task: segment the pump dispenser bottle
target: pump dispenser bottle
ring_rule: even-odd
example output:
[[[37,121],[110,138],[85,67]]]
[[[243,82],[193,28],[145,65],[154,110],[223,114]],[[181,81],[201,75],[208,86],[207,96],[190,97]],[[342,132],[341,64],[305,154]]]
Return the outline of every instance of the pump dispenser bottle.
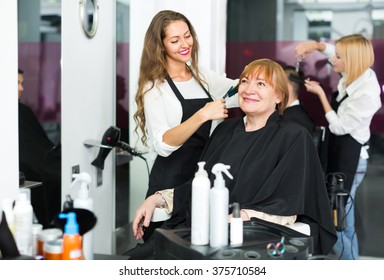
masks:
[[[191,228],[191,243],[195,245],[207,245],[209,242],[209,215],[210,185],[210,181],[208,177],[208,173],[204,169],[205,162],[198,162],[199,167],[192,182],[192,205]]]
[[[81,237],[79,233],[79,228],[78,224],[76,220],[76,213],[72,212],[68,212],[67,214],[63,213],[60,213],[59,216],[60,219],[68,219],[64,227],[63,241],[62,260],[82,260],[82,242]]]
[[[93,212],[93,201],[91,197],[90,199],[89,192],[89,185],[91,182],[91,177],[88,173],[84,172],[82,173],[72,175],[76,179],[71,183],[70,189],[74,189],[76,185],[80,185],[80,187],[75,198],[73,202],[73,208],[80,208],[88,210]],[[93,229],[83,235],[82,240],[82,244],[84,259],[89,260],[94,259],[93,252]]]
[[[240,207],[239,203],[235,202],[232,205],[233,208],[231,221],[230,224],[230,241],[231,245],[239,245],[243,243],[243,221],[240,214]]]
[[[216,178],[214,182],[214,187],[210,191],[210,247],[217,247],[224,246],[228,245],[228,219],[229,197],[229,192],[225,185],[225,181],[223,177],[222,172],[223,172],[231,179],[233,179],[232,175],[230,174],[228,170],[230,167],[229,165],[225,165],[221,163],[218,163],[213,166],[212,171],[215,174]]]

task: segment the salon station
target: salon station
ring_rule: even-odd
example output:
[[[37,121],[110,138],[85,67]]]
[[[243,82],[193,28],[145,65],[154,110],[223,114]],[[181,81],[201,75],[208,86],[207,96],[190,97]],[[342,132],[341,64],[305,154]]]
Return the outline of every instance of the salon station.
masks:
[[[78,236],[77,243],[81,248],[75,257],[68,253],[67,259],[106,260],[125,260],[136,259],[129,252],[144,240],[136,240],[132,228],[136,212],[146,199],[150,171],[157,156],[142,141],[136,130],[134,115],[137,109],[134,95],[137,91],[144,38],[152,18],[161,10],[173,10],[184,14],[193,24],[199,39],[199,65],[232,79],[238,79],[248,62],[263,58],[292,65],[297,63],[294,52],[297,42],[313,39],[334,40],[342,35],[364,31],[372,35],[377,60],[384,61],[377,50],[384,45],[384,1],[340,1],[331,9],[324,10],[329,1],[297,1],[279,0],[247,1],[221,0],[217,1],[99,0],[68,1],[64,0],[4,0],[0,14],[0,26],[2,37],[0,74],[2,95],[0,124],[4,133],[0,145],[2,182],[0,186],[0,208],[5,218],[10,210],[30,215],[33,233],[29,242],[14,236],[16,222],[5,231],[4,218],[0,220],[0,259],[63,259],[66,239],[69,235]],[[224,230],[219,233],[225,239],[214,245],[217,235],[207,242],[199,244],[192,237],[193,227],[157,228],[154,232],[154,253],[151,259],[168,260],[290,260],[335,259],[331,252],[322,253],[327,228],[310,219],[298,219],[288,227],[257,218],[242,222],[238,204],[226,202],[223,213],[232,215],[233,223],[225,223]],[[18,161],[25,153],[21,148],[18,101],[16,95],[18,80],[15,73],[22,68],[24,92],[19,101],[29,105],[52,143],[39,163],[43,176],[30,176],[30,170]],[[384,152],[382,142],[384,131],[379,123],[384,117],[381,109],[372,121],[371,150],[373,154],[364,184],[376,191],[383,182],[384,175],[380,167]],[[329,88],[336,88],[338,76],[315,54],[307,64],[301,64],[312,75],[320,75]],[[368,239],[362,228],[358,228],[361,255],[384,258],[384,244],[373,250],[376,238]],[[151,223],[167,222],[173,216],[163,207],[168,201],[162,195],[163,205],[155,208]],[[372,193],[358,193],[357,205],[377,204]],[[318,126],[324,128],[325,120],[319,111],[315,106],[308,105]],[[383,221],[371,220],[372,224],[361,226],[382,234],[384,228]],[[237,7],[245,14],[245,5],[251,5],[254,21],[246,22],[250,15],[238,16]],[[361,19],[349,27],[342,23],[342,18],[352,18],[357,16]],[[239,108],[230,108],[228,112],[229,119],[242,114]],[[314,103],[314,98],[304,97],[303,104]],[[358,213],[365,217],[368,207]],[[230,178],[224,171],[218,177]],[[316,141],[322,141],[322,129]],[[375,196],[384,199],[382,191]],[[77,246],[73,240],[66,243]],[[31,160],[35,159],[34,153],[30,153]],[[216,174],[210,166],[209,173]],[[26,143],[34,141],[27,137]],[[222,212],[214,216],[218,219]]]

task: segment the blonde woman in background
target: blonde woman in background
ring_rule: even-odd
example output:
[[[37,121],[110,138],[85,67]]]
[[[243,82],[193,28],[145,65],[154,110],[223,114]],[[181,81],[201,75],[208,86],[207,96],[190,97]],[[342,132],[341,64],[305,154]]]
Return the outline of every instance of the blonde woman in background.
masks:
[[[185,16],[175,11],[163,10],[154,16],[146,32],[141,60],[138,88],[136,95],[137,110],[134,116],[137,125],[136,129],[141,131],[143,145],[149,145],[156,155],[155,161],[150,173],[147,197],[168,186],[174,186],[182,184],[193,176],[202,151],[210,135],[218,121],[228,117],[228,107],[238,107],[236,97],[227,101],[223,98],[226,93],[237,81],[231,80],[209,70],[199,67],[198,57],[199,45],[195,29]],[[147,229],[146,236],[150,236],[151,230]]]
[[[334,93],[330,102],[320,84],[315,81],[306,80],[305,84],[307,91],[316,94],[319,98],[324,110],[326,118],[329,124],[329,138],[327,168],[327,173],[342,172],[347,176],[343,187],[350,194],[346,207],[346,229],[338,232],[338,240],[333,249],[336,255],[341,259],[357,259],[359,255],[357,235],[355,230],[354,211],[354,202],[356,191],[366,174],[368,157],[367,144],[370,138],[370,126],[372,118],[381,106],[380,87],[375,73],[371,68],[374,63],[374,52],[370,41],[359,33],[342,37],[335,42],[335,46],[321,42],[309,41],[298,44],[296,48],[296,56],[302,60],[313,51],[318,51],[329,57],[334,71],[341,74],[341,78],[338,84],[336,93]]]

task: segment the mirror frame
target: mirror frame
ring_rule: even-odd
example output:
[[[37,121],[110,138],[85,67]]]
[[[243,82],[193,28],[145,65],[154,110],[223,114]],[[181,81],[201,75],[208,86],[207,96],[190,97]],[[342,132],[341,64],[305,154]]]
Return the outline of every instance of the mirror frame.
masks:
[[[96,34],[98,26],[99,16],[99,5],[98,0],[79,0],[79,11],[80,23],[85,34],[89,39],[93,38]],[[88,17],[87,13],[87,9],[86,9],[88,1],[91,1],[93,5],[93,19],[91,29],[90,27],[90,31],[85,23]]]

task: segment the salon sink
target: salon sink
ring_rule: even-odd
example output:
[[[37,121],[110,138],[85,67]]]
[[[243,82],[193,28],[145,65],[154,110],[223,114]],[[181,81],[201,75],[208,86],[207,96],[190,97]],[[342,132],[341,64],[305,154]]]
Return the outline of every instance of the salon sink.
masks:
[[[249,222],[245,222],[243,226],[243,244],[239,245],[229,245],[217,248],[213,248],[208,245],[204,246],[192,245],[190,241],[190,228],[180,228],[172,230],[160,229],[156,229],[155,234],[155,259],[179,259],[188,260],[211,259],[224,259],[243,260],[247,259],[251,260],[260,259],[266,260],[301,259],[308,259],[312,252],[312,238],[286,227],[256,219]],[[272,250],[280,241],[284,241],[284,249],[282,253]],[[266,249],[269,245],[270,250]]]

